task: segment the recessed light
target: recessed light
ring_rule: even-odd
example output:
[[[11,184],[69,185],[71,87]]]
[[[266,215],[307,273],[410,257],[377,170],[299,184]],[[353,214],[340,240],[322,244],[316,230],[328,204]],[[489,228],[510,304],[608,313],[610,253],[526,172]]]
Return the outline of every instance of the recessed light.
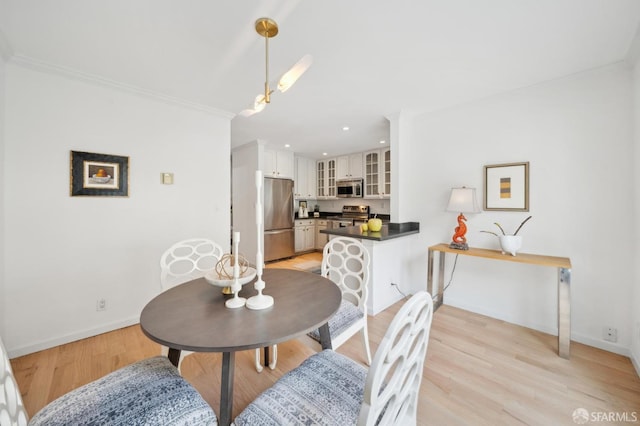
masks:
[[[380,140],[379,142],[380,144],[384,144],[387,142],[384,140]]]
[[[285,148],[289,148],[290,146],[290,144],[285,144],[284,146]]]
[[[348,131],[349,129],[349,127],[347,126],[345,126],[341,129],[344,131]]]
[[[323,156],[327,156],[329,154],[327,152],[323,152],[322,154]]]

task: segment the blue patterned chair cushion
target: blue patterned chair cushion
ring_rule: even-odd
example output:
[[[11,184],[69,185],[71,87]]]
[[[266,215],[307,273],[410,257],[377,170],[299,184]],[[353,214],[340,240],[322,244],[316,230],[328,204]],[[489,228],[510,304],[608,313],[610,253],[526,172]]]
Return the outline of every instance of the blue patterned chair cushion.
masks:
[[[324,350],[305,360],[300,366],[284,375],[270,388],[264,392],[235,419],[235,426],[258,425],[262,426],[291,425],[306,425],[347,426],[356,424],[362,403],[367,370],[359,364],[346,357],[331,350]]]
[[[47,405],[30,420],[29,426],[46,425],[166,425],[217,425],[216,415],[199,393],[184,379],[166,357],[159,356],[140,361],[116,371],[95,381],[69,392]]]
[[[354,304],[343,299],[339,308],[339,309],[336,313],[328,322],[330,334],[332,336],[338,336],[356,321],[360,319],[364,316],[364,313],[357,308]],[[319,329],[317,329],[307,334],[308,336],[320,343]]]

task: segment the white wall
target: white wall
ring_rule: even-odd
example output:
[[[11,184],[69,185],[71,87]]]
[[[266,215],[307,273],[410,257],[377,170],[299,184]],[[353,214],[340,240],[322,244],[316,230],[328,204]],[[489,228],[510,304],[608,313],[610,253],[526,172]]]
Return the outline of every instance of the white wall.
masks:
[[[530,212],[486,212],[468,216],[468,242],[473,247],[499,248],[496,238],[478,231],[495,229],[493,221],[513,230],[530,213],[533,217],[520,233],[524,237],[523,252],[570,257],[572,264],[572,339],[619,353],[629,354],[632,331],[631,299],[634,280],[634,244],[632,128],[631,113],[631,77],[628,68],[619,64],[507,93],[453,108],[420,116],[414,120],[413,135],[404,148],[412,152],[411,161],[402,167],[412,177],[400,210],[415,212],[421,225],[414,263],[414,289],[425,288],[425,263],[427,246],[451,241],[456,215],[444,211],[451,188],[464,185],[476,188],[483,197],[483,165],[526,161],[530,162]],[[556,310],[556,271],[548,268],[511,264],[461,256],[458,261],[452,285],[445,294],[445,303],[551,333],[557,333]],[[603,326],[618,328],[618,344],[612,344],[602,341]]]
[[[6,68],[5,61],[2,54],[0,54],[0,166],[0,256],[0,336],[5,337],[6,310],[5,283],[4,243],[5,239],[4,232],[4,226],[5,222],[4,217],[5,213],[4,202],[4,171],[6,167],[4,159],[4,144],[5,124],[4,120],[5,92],[5,76]]]
[[[138,322],[141,309],[159,290],[159,259],[164,250],[175,241],[196,236],[211,237],[229,250],[230,200],[230,118],[109,86],[97,84],[9,63],[6,78],[5,191],[5,296],[6,344],[12,357]],[[129,197],[69,197],[69,158],[71,150],[130,156]],[[160,184],[160,172],[175,172],[175,185]],[[106,298],[107,311],[96,312],[97,298]]]
[[[635,200],[634,219],[640,218],[640,59],[640,55],[637,55],[633,69],[633,112],[634,134],[634,153],[633,157],[636,167],[634,168]],[[633,285],[632,312],[633,312],[633,335],[631,349],[631,357],[633,361],[637,372],[640,376],[640,263],[635,262]],[[637,253],[640,248],[640,226],[635,226],[635,252]],[[636,41],[640,42],[637,34]],[[640,49],[640,45],[636,47]]]
[[[264,153],[264,141],[255,141],[243,145],[234,149],[232,155],[232,175],[233,189],[232,193],[233,217],[233,231],[241,233],[239,251],[251,264],[257,265],[256,255],[257,255],[258,240],[256,220],[256,209],[257,193],[255,171],[261,170]],[[264,250],[263,241],[260,241],[261,250],[264,260]]]

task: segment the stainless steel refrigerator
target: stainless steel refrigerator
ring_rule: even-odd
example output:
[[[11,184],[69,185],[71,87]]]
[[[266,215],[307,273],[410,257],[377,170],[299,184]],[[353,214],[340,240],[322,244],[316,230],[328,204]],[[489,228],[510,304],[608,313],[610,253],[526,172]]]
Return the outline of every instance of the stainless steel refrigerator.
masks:
[[[295,252],[294,227],[293,194],[293,181],[289,179],[264,178],[264,261],[270,261],[293,256]]]

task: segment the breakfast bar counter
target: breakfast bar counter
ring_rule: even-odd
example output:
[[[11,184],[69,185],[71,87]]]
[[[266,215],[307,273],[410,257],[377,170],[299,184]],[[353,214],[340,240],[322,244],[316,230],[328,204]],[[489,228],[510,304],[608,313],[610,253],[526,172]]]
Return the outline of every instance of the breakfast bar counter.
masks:
[[[375,315],[403,298],[403,295],[411,293],[411,281],[407,271],[411,270],[411,262],[415,260],[415,254],[412,250],[415,245],[413,240],[418,237],[419,229],[419,222],[407,222],[403,223],[384,223],[379,232],[369,231],[361,231],[359,226],[344,227],[321,230],[321,233],[329,234],[329,238],[348,237],[360,240],[369,253],[370,258],[367,309],[369,315]]]
[[[354,238],[364,240],[383,241],[419,233],[419,222],[405,222],[403,223],[391,223],[383,224],[382,228],[379,232],[369,231],[361,231],[359,226],[344,227],[321,230],[318,232],[333,235]]]

